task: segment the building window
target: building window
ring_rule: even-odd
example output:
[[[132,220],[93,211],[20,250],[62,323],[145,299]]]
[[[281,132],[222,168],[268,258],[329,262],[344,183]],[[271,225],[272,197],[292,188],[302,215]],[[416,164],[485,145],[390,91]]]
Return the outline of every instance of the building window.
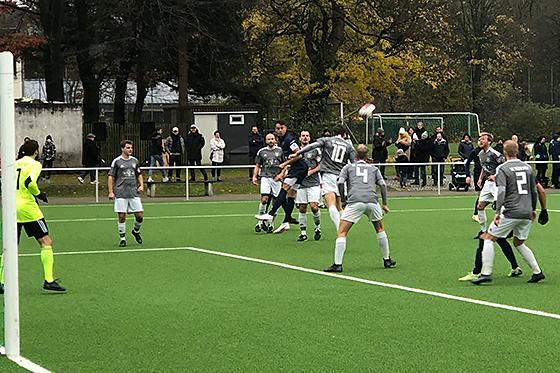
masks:
[[[244,115],[242,114],[230,114],[229,117],[229,124],[232,125],[244,125]]]

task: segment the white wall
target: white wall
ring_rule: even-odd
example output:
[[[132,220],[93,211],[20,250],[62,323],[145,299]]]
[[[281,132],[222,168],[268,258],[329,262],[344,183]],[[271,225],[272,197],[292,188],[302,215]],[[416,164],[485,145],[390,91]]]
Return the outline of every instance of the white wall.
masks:
[[[205,140],[205,145],[202,151],[202,163],[207,165],[211,164],[209,157],[210,157],[210,140],[213,136],[214,131],[218,130],[218,118],[217,114],[197,114],[195,111],[194,116],[194,123],[197,127],[200,134],[201,133]]]

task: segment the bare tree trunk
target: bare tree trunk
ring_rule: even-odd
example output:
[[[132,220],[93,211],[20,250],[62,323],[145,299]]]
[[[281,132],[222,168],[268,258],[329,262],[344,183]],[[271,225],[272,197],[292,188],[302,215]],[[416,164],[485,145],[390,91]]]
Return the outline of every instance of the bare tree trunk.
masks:
[[[145,73],[144,68],[141,62],[141,59],[139,59],[139,63],[137,64],[136,73],[136,83],[137,93],[135,105],[133,115],[133,122],[137,123],[141,122],[142,118],[142,113],[145,99],[147,95],[148,90],[146,86],[145,79]]]
[[[39,0],[40,19],[44,33],[48,40],[47,44],[43,47],[43,61],[45,77],[47,101],[65,101],[63,81],[64,77],[64,61],[61,44],[62,40],[62,21],[64,18],[65,1],[51,0]]]
[[[116,77],[115,86],[114,110],[113,121],[115,124],[124,125],[126,121],[126,98],[128,78],[131,70],[132,64],[129,60],[122,60],[119,65],[119,70]]]

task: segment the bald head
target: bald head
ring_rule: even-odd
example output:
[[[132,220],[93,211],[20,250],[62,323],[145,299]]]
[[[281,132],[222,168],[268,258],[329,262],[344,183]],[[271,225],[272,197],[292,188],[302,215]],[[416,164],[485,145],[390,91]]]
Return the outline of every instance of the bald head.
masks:
[[[518,154],[518,143],[512,140],[508,140],[504,142],[503,147],[504,154],[508,159],[513,158],[517,158]]]
[[[360,144],[357,146],[356,153],[356,158],[359,160],[367,160],[368,158],[368,153],[369,151],[365,144]]]

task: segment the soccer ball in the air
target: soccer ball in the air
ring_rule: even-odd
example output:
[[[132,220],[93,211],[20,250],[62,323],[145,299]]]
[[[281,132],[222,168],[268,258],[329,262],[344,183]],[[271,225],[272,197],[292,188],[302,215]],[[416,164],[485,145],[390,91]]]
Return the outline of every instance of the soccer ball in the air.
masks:
[[[366,103],[360,108],[358,112],[360,116],[370,118],[372,115],[375,109],[375,105],[374,105],[370,103]]]

